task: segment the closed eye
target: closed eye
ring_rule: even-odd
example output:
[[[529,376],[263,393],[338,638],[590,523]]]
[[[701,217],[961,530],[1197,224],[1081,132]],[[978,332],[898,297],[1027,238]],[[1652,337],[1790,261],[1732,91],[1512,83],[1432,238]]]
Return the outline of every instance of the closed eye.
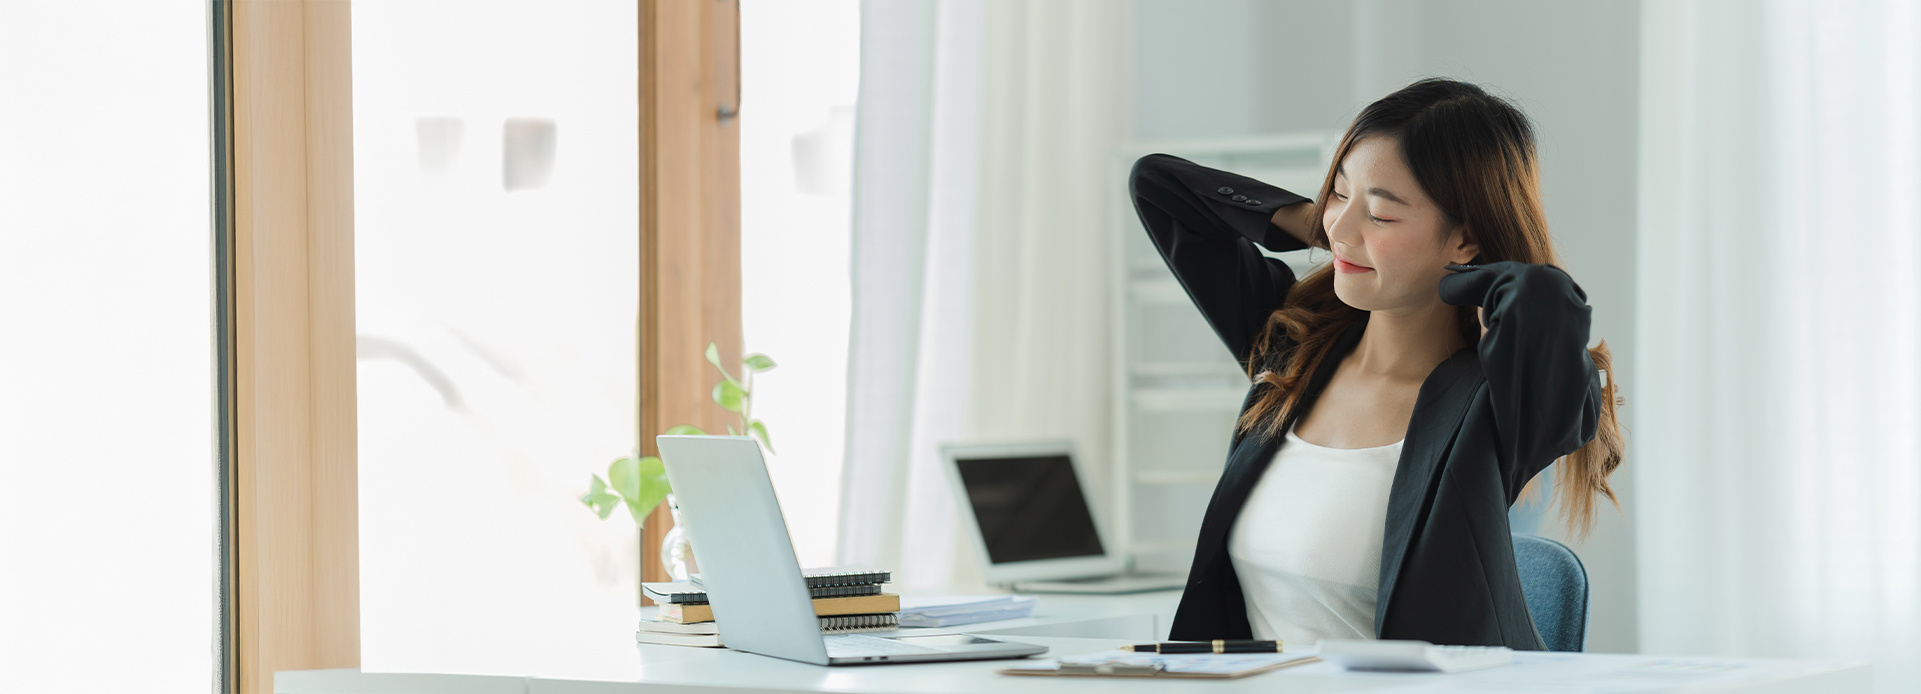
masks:
[[[1349,197],[1336,191],[1330,191],[1334,198],[1339,201],[1345,201]],[[1395,220],[1383,219],[1369,214],[1369,218],[1376,223],[1388,223]]]

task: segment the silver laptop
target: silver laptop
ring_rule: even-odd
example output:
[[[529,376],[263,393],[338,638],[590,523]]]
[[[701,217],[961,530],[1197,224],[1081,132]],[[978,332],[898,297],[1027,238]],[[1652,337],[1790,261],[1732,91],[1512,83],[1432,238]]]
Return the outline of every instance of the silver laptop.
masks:
[[[1180,588],[1185,585],[1185,574],[1131,572],[1128,559],[1107,536],[1101,513],[1084,485],[1071,441],[1037,441],[1033,442],[946,444],[940,448],[945,468],[987,583],[1007,585],[1020,592],[1047,592],[1116,594]]]
[[[757,441],[747,436],[662,436],[656,439],[718,624],[723,630],[725,645],[732,649],[819,665],[875,664],[897,662],[1013,658],[1045,653],[1047,647],[952,633],[915,635],[911,630],[823,636]]]

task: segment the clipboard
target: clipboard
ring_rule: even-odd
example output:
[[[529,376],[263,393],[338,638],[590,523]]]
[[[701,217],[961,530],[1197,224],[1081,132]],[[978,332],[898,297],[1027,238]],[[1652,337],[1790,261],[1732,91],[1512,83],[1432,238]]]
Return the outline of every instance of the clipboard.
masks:
[[[1031,665],[996,669],[998,674],[1035,676],[1233,679],[1320,661],[1313,653],[1181,654],[1137,653],[1127,651],[1113,650],[1083,655],[1038,661]]]

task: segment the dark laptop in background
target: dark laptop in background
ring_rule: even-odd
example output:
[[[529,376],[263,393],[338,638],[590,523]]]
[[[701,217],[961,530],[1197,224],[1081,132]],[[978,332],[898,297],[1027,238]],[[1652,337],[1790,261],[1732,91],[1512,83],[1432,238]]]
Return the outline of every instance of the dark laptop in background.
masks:
[[[941,446],[942,459],[986,581],[1024,592],[1116,594],[1182,588],[1186,581],[1182,574],[1131,573],[1128,560],[1107,537],[1100,512],[1083,484],[1071,441],[1046,441],[1021,443],[952,443]]]

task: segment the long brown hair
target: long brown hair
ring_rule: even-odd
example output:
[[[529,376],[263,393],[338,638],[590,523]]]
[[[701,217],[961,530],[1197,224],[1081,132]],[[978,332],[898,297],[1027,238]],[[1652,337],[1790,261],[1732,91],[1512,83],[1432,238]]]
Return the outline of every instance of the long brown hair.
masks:
[[[1393,138],[1416,180],[1453,223],[1465,225],[1467,238],[1479,244],[1480,253],[1471,263],[1510,261],[1560,266],[1541,203],[1534,132],[1525,115],[1514,106],[1472,84],[1441,78],[1419,80],[1365,107],[1341,140],[1312,212],[1311,246],[1330,248],[1322,216],[1340,164],[1361,140],[1377,136]],[[1334,289],[1334,269],[1329,265],[1318,268],[1296,283],[1255,341],[1247,366],[1251,380],[1268,386],[1239,419],[1237,431],[1275,437],[1301,403],[1310,378],[1341,334],[1368,315],[1338,299]],[[1591,530],[1596,495],[1619,506],[1607,480],[1623,459],[1624,440],[1616,411],[1616,384],[1608,347],[1604,340],[1588,351],[1597,368],[1606,372],[1601,419],[1594,440],[1558,461],[1555,489],[1563,520],[1572,538],[1582,538]],[[1478,345],[1481,329],[1475,306],[1457,306],[1457,326],[1468,346]],[[1528,500],[1538,495],[1536,481],[1530,480],[1520,497]]]

